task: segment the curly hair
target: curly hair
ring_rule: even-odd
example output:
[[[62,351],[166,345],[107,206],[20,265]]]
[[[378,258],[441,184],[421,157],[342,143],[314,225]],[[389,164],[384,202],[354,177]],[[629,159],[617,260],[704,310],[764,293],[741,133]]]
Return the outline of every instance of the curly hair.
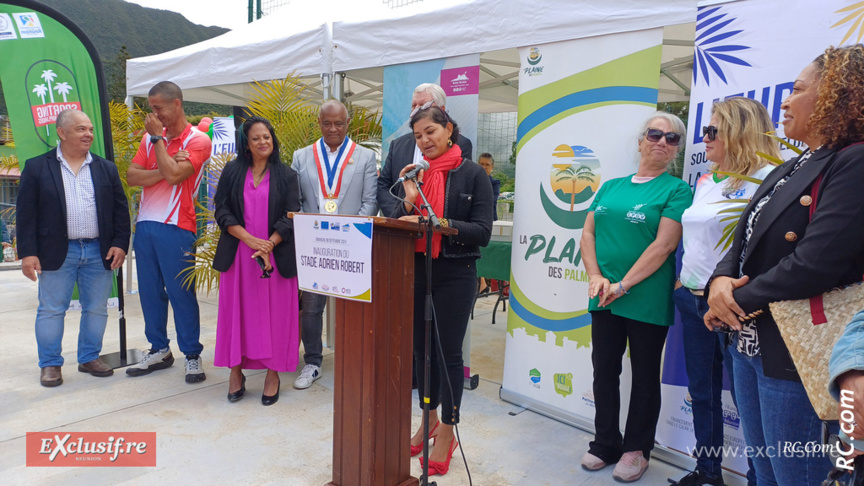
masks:
[[[830,47],[811,63],[816,67],[818,83],[817,100],[808,124],[810,131],[822,138],[824,145],[834,148],[844,147],[853,143],[864,140],[864,44],[842,47]]]
[[[713,102],[712,115],[717,119],[718,138],[725,144],[725,170],[744,175],[751,175],[766,165],[768,161],[758,156],[757,151],[780,159],[781,155],[778,144],[765,134],[774,130],[774,125],[768,112],[760,102],[744,97],[732,97],[722,101]],[[735,177],[729,177],[727,187],[731,189],[738,189],[744,181]],[[711,167],[712,172],[719,169],[716,161]]]

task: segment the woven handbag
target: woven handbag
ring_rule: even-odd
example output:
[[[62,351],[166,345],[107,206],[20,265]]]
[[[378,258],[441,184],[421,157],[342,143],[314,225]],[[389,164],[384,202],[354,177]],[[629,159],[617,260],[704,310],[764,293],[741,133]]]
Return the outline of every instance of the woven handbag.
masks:
[[[839,420],[837,403],[828,392],[829,374],[829,360],[834,346],[855,314],[864,308],[864,282],[859,282],[807,299],[774,302],[769,304],[771,312],[794,363],[812,405],[821,420]],[[811,191],[812,202],[809,211],[810,220],[814,214],[822,176],[820,175],[813,184]]]
[[[829,374],[828,363],[833,348],[854,315],[864,308],[864,282],[860,282],[808,299],[782,301],[769,304],[770,310],[784,340],[812,405],[821,420],[838,420],[838,405],[828,392]]]

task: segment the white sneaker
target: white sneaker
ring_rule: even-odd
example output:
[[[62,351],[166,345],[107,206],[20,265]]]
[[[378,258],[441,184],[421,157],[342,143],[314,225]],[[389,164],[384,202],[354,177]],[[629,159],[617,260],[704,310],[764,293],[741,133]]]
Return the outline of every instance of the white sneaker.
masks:
[[[126,374],[130,376],[139,376],[148,374],[154,371],[170,367],[174,363],[174,358],[169,348],[164,351],[151,349],[145,353],[142,359],[139,363],[129,366],[126,370]]]
[[[190,384],[204,381],[206,378],[205,374],[201,366],[201,360],[199,355],[186,355],[186,370],[185,381]]]
[[[306,364],[298,377],[294,383],[294,388],[299,389],[305,389],[310,387],[314,381],[318,380],[322,376],[321,368],[318,366]]]
[[[621,458],[618,462],[613,472],[613,478],[620,482],[634,482],[641,478],[648,466],[648,460],[643,455],[641,451],[631,451],[623,454]]]

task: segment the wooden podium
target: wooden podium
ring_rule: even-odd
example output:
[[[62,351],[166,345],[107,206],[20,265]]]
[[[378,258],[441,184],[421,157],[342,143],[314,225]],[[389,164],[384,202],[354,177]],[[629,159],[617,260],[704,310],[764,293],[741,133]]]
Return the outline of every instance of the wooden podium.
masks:
[[[414,486],[420,482],[410,474],[410,452],[412,392],[414,267],[415,242],[423,228],[416,223],[376,217],[374,223],[372,250],[372,303],[366,303],[336,298],[335,374],[332,481],[327,486]]]

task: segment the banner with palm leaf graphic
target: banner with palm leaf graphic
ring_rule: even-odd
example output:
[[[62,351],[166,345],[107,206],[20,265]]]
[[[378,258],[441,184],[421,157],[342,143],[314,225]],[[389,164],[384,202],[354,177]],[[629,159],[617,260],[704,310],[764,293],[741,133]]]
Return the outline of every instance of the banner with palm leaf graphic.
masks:
[[[0,4],[0,76],[12,126],[14,132],[16,154],[22,169],[26,160],[46,152],[57,145],[58,139],[55,128],[56,118],[61,111],[71,108],[83,110],[94,124],[94,141],[91,152],[112,159],[105,87],[101,62],[94,46],[80,29],[60,13],[38,2],[27,0],[3,0]]]

